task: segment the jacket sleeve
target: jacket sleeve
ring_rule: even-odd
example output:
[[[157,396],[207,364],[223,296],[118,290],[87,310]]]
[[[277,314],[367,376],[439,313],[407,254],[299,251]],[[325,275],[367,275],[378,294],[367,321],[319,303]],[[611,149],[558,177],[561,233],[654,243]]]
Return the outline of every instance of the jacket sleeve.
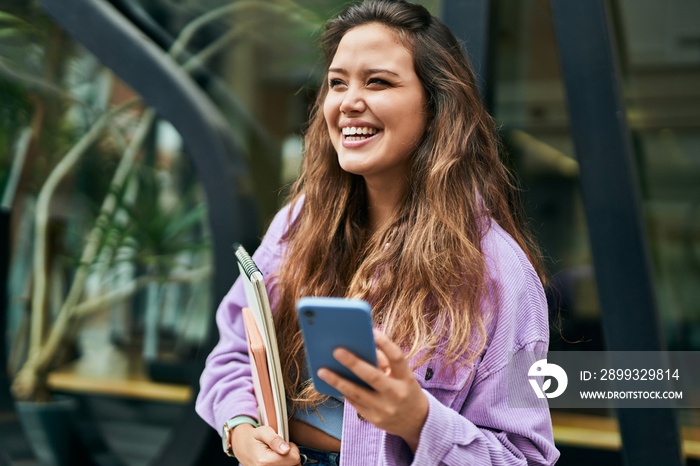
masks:
[[[220,304],[216,312],[216,321],[219,334],[219,341],[207,358],[204,370],[200,378],[200,387],[195,406],[196,412],[211,426],[219,430],[225,421],[237,415],[246,415],[258,419],[257,405],[254,394],[245,334],[241,310],[246,304],[243,283],[240,276]],[[274,218],[253,258],[263,274],[273,310],[274,304],[275,280],[274,275],[279,265],[282,252],[282,235],[286,228],[289,208],[285,206]]]
[[[415,455],[401,438],[384,433],[382,445],[382,461],[388,465],[454,466],[475,465],[552,465],[558,459],[559,453],[554,444],[550,413],[546,399],[537,399],[527,379],[527,369],[537,360],[546,358],[549,337],[547,304],[540,280],[522,252],[506,233],[495,226],[484,248],[488,267],[492,280],[492,289],[484,309],[487,322],[487,346],[470,370],[458,371],[455,379],[442,379],[441,385],[435,382],[436,376],[428,383],[422,380],[420,367],[416,372],[429,401],[429,412],[420,437]],[[525,405],[517,401],[527,399]]]

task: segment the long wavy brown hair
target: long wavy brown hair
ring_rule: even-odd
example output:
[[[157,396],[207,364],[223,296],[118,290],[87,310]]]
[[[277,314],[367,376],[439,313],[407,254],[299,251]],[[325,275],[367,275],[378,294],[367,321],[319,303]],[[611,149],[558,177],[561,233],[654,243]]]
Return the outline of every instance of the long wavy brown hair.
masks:
[[[424,7],[403,1],[371,0],[352,6],[327,23],[321,42],[326,66],[330,65],[341,38],[352,28],[369,23],[380,23],[392,29],[413,56],[415,70],[424,87],[429,115],[423,138],[411,157],[408,186],[402,202],[388,225],[374,232],[369,230],[364,178],[342,171],[330,139],[322,110],[329,83],[323,83],[313,108],[305,138],[305,156],[300,177],[292,188],[289,203],[301,203],[298,216],[292,221],[285,239],[287,245],[278,276],[279,299],[275,317],[287,392],[293,401],[292,408],[314,405],[324,400],[301,374],[305,357],[294,305],[301,296],[334,296],[366,299],[372,306],[375,320],[385,332],[421,365],[439,349],[451,366],[468,363],[484,349],[485,341],[483,310],[490,285],[480,244],[491,217],[501,225],[524,250],[539,271],[539,256],[514,207],[515,190],[509,171],[500,159],[495,124],[481,103],[473,73],[460,44],[446,26],[430,14]]]

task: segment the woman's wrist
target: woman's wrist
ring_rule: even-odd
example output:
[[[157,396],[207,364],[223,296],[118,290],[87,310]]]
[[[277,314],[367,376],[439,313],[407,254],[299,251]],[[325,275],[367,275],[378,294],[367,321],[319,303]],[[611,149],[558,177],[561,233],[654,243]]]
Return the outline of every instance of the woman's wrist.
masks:
[[[256,427],[257,426],[251,424],[245,423],[246,424],[241,424],[232,429],[231,430],[231,440],[233,443],[234,436],[235,434],[248,429],[255,429]]]
[[[248,444],[246,433],[247,434],[256,428],[253,424],[240,424],[230,431],[229,435],[232,457],[240,461],[241,459],[240,455],[247,451],[246,444]]]
[[[427,419],[429,411],[429,402],[424,393],[423,397],[415,410],[416,416],[414,427],[408,434],[402,437],[414,454],[417,449],[422,431]]]
[[[231,446],[235,457],[235,450],[241,451],[239,443],[244,443],[243,439],[249,431],[253,431],[256,427],[251,424],[240,424],[230,431],[230,440]]]
[[[418,447],[421,434],[422,430],[424,424],[421,424],[419,428],[407,435],[402,436],[402,438],[406,443],[409,447],[412,452],[415,453]]]
[[[224,425],[222,438],[223,442],[223,448],[226,454],[229,456],[235,457],[233,445],[233,435],[234,431],[240,431],[241,426],[249,426],[246,428],[254,428],[258,427],[257,421],[250,417],[241,415],[243,416],[237,416],[226,421]]]

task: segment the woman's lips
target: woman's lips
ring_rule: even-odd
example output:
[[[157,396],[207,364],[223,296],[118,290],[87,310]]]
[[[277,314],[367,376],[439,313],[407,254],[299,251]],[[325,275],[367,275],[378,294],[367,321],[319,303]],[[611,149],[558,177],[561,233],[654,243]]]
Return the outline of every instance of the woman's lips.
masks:
[[[350,149],[361,147],[375,139],[381,131],[378,128],[364,127],[346,127],[341,129],[341,136],[343,147]]]
[[[379,131],[372,135],[366,134],[352,134],[348,135],[341,133],[342,146],[349,149],[361,147],[369,143],[378,137],[382,133]]]

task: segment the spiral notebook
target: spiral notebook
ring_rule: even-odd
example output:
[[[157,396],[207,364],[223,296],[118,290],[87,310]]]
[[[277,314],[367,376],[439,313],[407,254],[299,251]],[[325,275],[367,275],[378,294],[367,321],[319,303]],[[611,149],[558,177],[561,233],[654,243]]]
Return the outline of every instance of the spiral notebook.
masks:
[[[276,336],[269,301],[262,274],[247,251],[239,244],[233,244],[234,249],[237,260],[238,267],[243,278],[245,293],[248,306],[243,309],[243,315],[250,358],[251,370],[261,423],[272,427],[285,441],[289,441],[286,400]]]

